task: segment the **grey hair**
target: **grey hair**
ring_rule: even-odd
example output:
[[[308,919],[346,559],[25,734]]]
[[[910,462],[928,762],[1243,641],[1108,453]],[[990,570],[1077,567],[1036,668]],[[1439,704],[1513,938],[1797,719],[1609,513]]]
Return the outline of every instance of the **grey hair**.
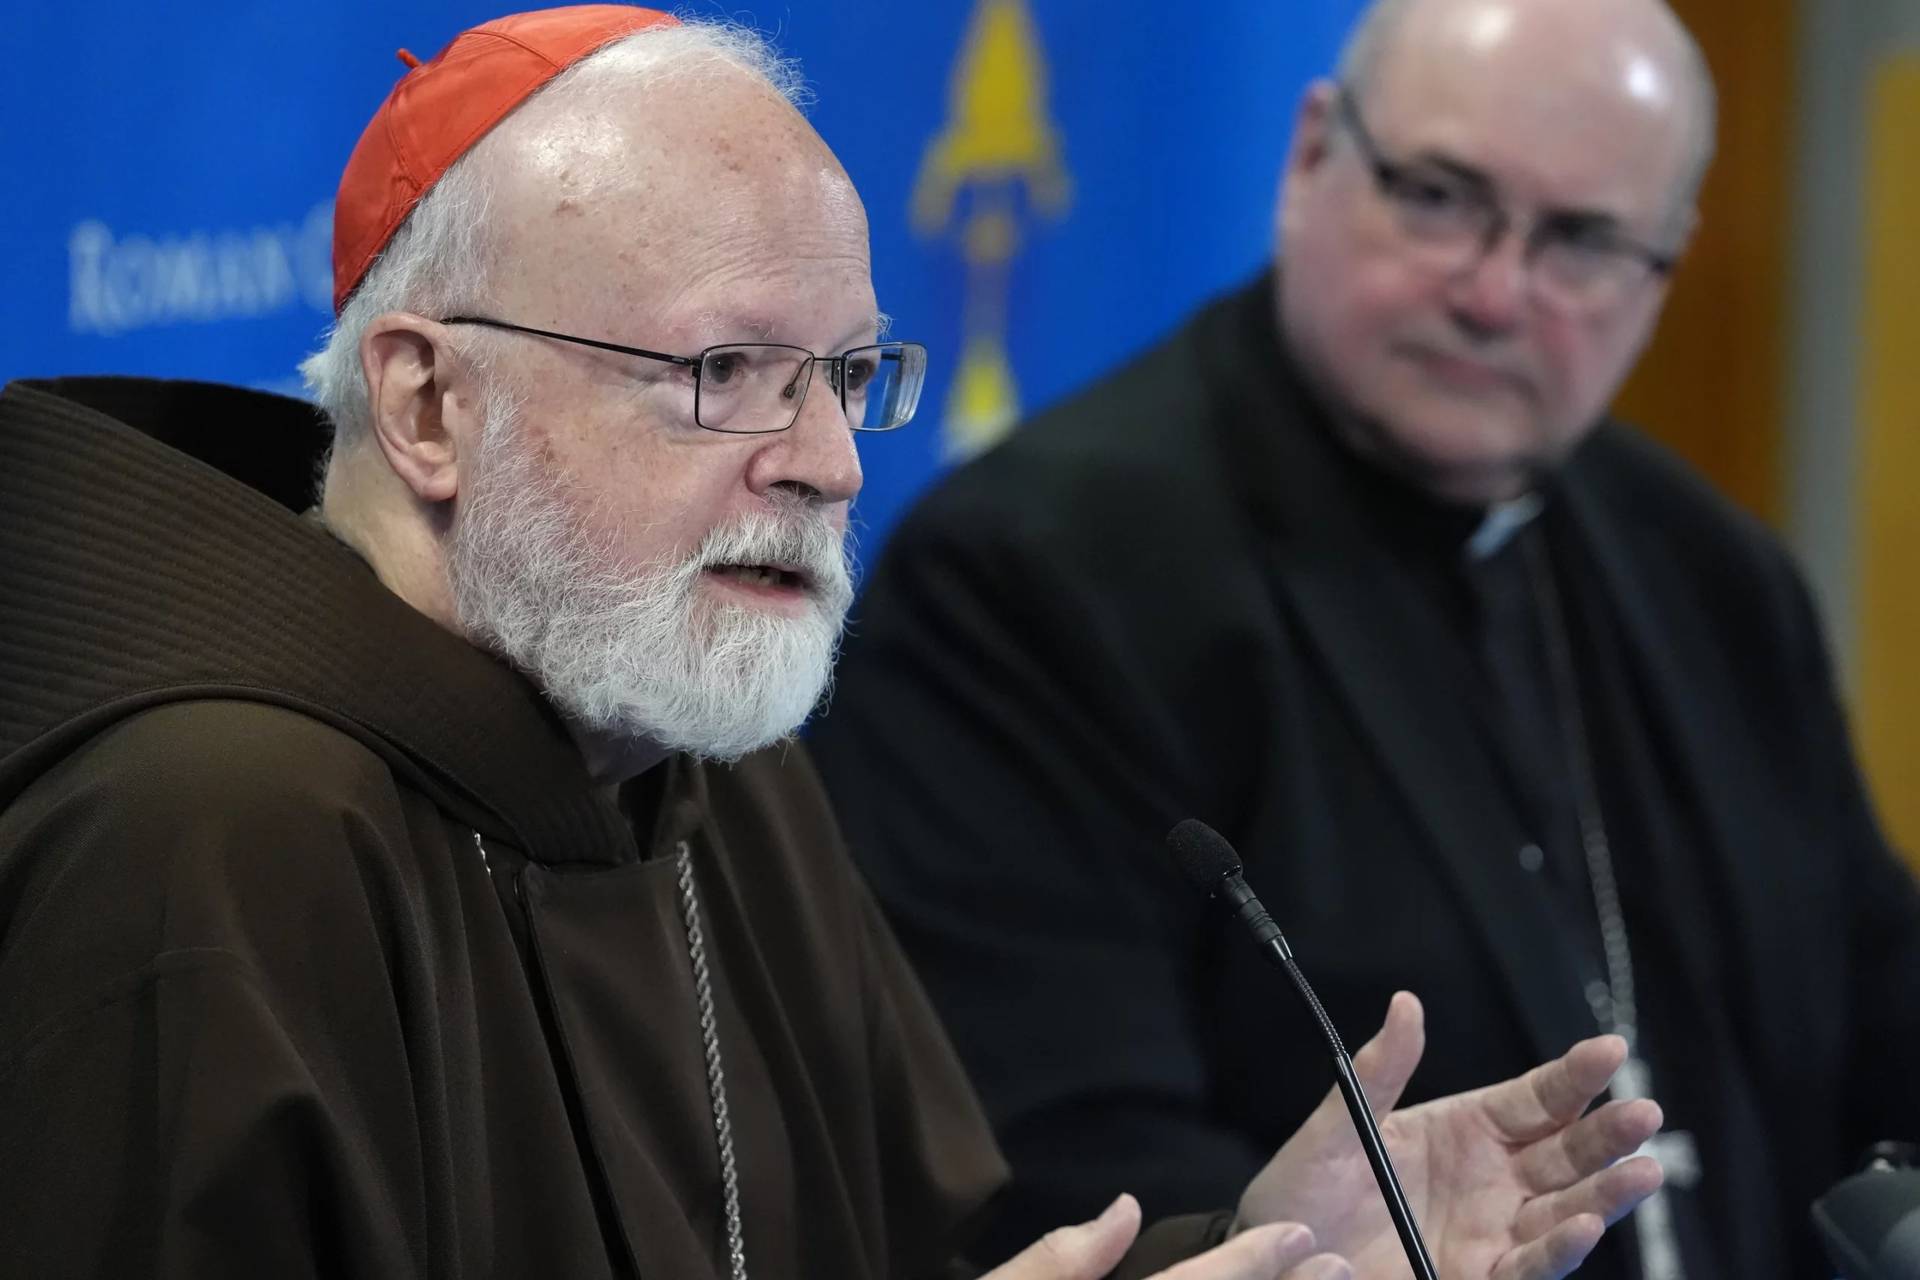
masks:
[[[777,53],[762,35],[736,23],[684,17],[678,26],[642,29],[615,41],[576,62],[539,89],[452,165],[415,205],[340,310],[323,346],[299,365],[309,394],[332,422],[334,453],[370,436],[372,415],[358,348],[375,318],[399,310],[433,317],[473,308],[486,294],[497,256],[489,215],[500,166],[490,159],[513,129],[537,128],[548,119],[603,116],[634,89],[673,76],[702,75],[728,68],[747,71],[802,111],[809,100],[796,64]],[[462,352],[485,368],[483,338],[468,338]]]
[[[1668,5],[1661,4],[1679,41],[1682,75],[1692,102],[1688,117],[1692,134],[1686,166],[1680,175],[1675,211],[1683,219],[1693,206],[1715,153],[1717,142],[1718,95],[1709,64],[1691,32]],[[1338,56],[1335,73],[1339,84],[1360,95],[1373,83],[1382,59],[1417,0],[1372,0],[1351,30]]]

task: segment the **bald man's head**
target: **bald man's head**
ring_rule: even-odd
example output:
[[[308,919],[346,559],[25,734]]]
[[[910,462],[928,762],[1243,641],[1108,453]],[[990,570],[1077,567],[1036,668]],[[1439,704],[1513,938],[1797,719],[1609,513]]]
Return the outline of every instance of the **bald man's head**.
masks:
[[[597,324],[618,333],[634,323],[622,309],[645,297],[653,310],[673,309],[692,287],[688,263],[712,261],[716,278],[725,279],[737,248],[767,242],[784,244],[793,255],[836,254],[863,262],[868,230],[863,207],[838,159],[787,97],[757,73],[726,61],[679,59],[642,78],[588,66],[598,80],[571,83],[528,104],[476,150],[495,175],[489,219],[498,251],[489,286],[494,307],[517,307],[529,290],[547,294],[564,271],[576,279]],[[635,56],[648,53],[644,39],[633,43]]]
[[[1660,0],[1379,0],[1345,51],[1340,81],[1314,84],[1303,103],[1281,198],[1279,304],[1288,344],[1354,447],[1443,497],[1479,502],[1513,495],[1566,456],[1595,425],[1653,331],[1671,268],[1694,225],[1693,198],[1711,143],[1711,91],[1692,41]]]
[[[331,524],[413,606],[527,672],[589,743],[596,770],[611,779],[668,749],[730,760],[792,731],[823,690],[851,592],[845,535],[848,507],[862,480],[853,432],[924,368],[924,352],[880,342],[864,211],[842,167],[797,110],[777,62],[742,32],[689,22],[637,32],[573,64],[494,127],[427,193],[343,311],[330,352],[356,357],[364,407],[361,444],[335,451],[322,508]]]
[[[1522,19],[1537,27],[1557,31],[1568,51],[1578,55],[1578,41],[1588,41],[1587,52],[1608,51],[1616,58],[1628,48],[1657,60],[1671,77],[1676,92],[1676,127],[1684,129],[1689,140],[1685,164],[1676,184],[1675,210],[1682,213],[1692,206],[1716,149],[1718,98],[1708,63],[1689,31],[1663,0],[1372,0],[1350,33],[1337,61],[1337,81],[1365,97],[1392,52],[1422,49],[1439,28],[1463,32],[1492,29]]]

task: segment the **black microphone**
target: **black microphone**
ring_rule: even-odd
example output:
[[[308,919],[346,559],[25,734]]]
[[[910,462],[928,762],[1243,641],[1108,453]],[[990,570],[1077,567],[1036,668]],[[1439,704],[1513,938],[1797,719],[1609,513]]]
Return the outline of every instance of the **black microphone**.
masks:
[[[1438,1280],[1438,1275],[1402,1189],[1345,1045],[1296,963],[1283,934],[1244,880],[1242,863],[1231,845],[1208,825],[1196,819],[1184,819],[1166,837],[1169,848],[1187,878],[1205,895],[1224,897],[1254,937],[1265,956],[1284,969],[1321,1030],[1333,1057],[1338,1085],[1416,1280]]]
[[[1866,1169],[1838,1183],[1812,1205],[1812,1216],[1834,1268],[1844,1280],[1917,1280],[1920,1276],[1920,1168],[1914,1167],[1920,1151],[1908,1144],[1886,1143],[1875,1146]]]

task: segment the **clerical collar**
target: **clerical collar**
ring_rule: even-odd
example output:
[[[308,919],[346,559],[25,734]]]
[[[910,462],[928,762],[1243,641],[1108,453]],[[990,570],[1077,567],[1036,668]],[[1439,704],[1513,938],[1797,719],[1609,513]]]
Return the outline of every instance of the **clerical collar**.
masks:
[[[1489,505],[1475,530],[1466,540],[1463,547],[1464,558],[1470,562],[1483,562],[1501,550],[1520,531],[1536,518],[1545,507],[1544,499],[1536,492],[1530,491],[1517,497]]]
[[[1275,303],[1278,265],[1233,300],[1239,323],[1226,331],[1232,340],[1244,344],[1245,363],[1266,375],[1280,413],[1300,404],[1311,407],[1299,416],[1310,438],[1348,483],[1345,492],[1382,539],[1400,554],[1446,569],[1483,562],[1505,547],[1545,509],[1557,484],[1555,472],[1543,468],[1532,477],[1534,487],[1519,497],[1487,506],[1439,497],[1360,448],[1339,425],[1327,391],[1303,366],[1280,320]],[[1255,500],[1264,503],[1272,497],[1266,489],[1256,486],[1249,489]]]

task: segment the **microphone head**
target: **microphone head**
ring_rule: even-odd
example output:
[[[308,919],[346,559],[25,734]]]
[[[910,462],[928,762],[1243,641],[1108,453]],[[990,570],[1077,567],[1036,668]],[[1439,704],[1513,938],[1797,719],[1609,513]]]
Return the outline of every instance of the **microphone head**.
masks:
[[[1838,1183],[1812,1205],[1812,1216],[1835,1272],[1845,1280],[1895,1280],[1920,1275],[1920,1170],[1898,1169],[1861,1172]]]
[[[1184,874],[1203,894],[1211,895],[1217,891],[1222,880],[1243,871],[1241,861],[1228,841],[1212,828],[1198,819],[1188,818],[1175,825],[1166,837],[1169,850]]]

